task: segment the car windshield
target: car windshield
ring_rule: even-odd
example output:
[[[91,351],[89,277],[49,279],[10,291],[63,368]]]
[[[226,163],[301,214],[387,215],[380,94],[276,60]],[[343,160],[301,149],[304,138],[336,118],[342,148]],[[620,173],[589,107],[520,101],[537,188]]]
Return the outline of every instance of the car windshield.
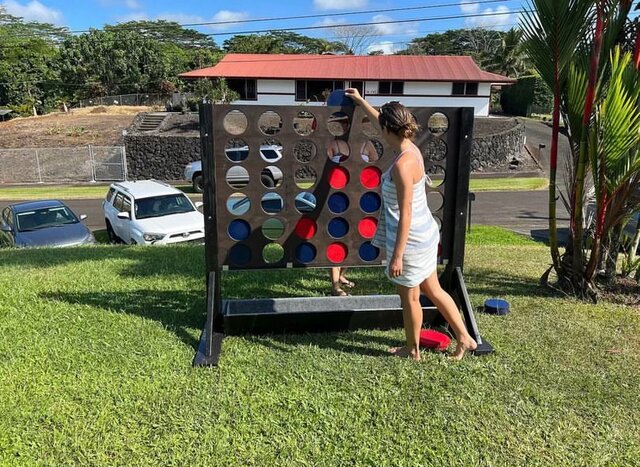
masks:
[[[18,231],[23,232],[37,230],[69,224],[74,224],[80,221],[71,210],[64,206],[54,206],[56,207],[44,208],[21,212],[17,213],[16,218]]]
[[[135,215],[136,219],[142,219],[169,215],[190,212],[195,210],[193,206],[186,196],[182,194],[174,194],[162,196],[138,199],[135,202]]]

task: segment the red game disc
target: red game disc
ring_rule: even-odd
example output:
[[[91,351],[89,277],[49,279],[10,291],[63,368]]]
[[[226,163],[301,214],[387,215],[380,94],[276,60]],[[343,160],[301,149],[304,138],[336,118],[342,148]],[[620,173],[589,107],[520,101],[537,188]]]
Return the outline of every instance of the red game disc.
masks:
[[[361,171],[360,178],[361,184],[368,189],[373,189],[379,186],[381,182],[381,172],[378,168],[374,167],[367,167]]]
[[[342,189],[346,186],[349,181],[349,172],[345,168],[341,167],[334,167],[329,171],[328,180],[329,184],[332,188],[337,189]]]
[[[297,223],[295,228],[295,232],[298,237],[305,240],[310,239],[316,234],[317,230],[317,225],[315,221],[307,217],[302,217]]]
[[[420,346],[423,347],[440,351],[445,351],[451,342],[451,338],[445,334],[434,330],[428,329],[423,329],[420,333]]]
[[[370,239],[374,237],[377,227],[377,220],[372,217],[366,217],[359,222],[358,229],[360,235],[364,238]]]
[[[348,251],[347,247],[341,243],[337,242],[329,245],[326,251],[326,255],[329,260],[334,263],[340,263],[344,261],[347,257]]]

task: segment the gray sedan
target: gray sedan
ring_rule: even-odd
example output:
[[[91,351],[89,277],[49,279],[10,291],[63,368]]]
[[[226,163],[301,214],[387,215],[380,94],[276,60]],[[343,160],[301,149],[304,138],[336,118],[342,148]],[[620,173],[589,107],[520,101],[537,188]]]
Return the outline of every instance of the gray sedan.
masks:
[[[45,200],[13,204],[3,209],[0,224],[0,246],[17,247],[59,247],[92,244],[96,243],[94,236],[88,228],[81,222],[86,216],[78,216],[63,202],[55,200]]]

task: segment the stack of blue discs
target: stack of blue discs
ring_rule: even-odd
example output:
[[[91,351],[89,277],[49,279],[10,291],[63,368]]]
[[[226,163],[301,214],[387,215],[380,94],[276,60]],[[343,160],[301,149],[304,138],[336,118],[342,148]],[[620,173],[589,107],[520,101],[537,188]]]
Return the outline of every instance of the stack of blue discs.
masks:
[[[504,315],[508,314],[510,310],[509,306],[509,302],[505,300],[496,298],[486,299],[484,306],[484,312],[489,314],[500,315]]]

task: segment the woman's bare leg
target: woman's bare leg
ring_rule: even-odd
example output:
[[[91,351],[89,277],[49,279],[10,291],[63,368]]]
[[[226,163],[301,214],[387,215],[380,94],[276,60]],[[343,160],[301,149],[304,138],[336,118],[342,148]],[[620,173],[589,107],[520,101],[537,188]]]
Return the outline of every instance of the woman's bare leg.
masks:
[[[341,274],[341,267],[331,267],[330,270],[330,275],[332,290],[332,295],[337,296],[345,296],[348,294],[342,289],[340,280]]]
[[[408,357],[419,362],[420,358],[419,339],[422,326],[423,318],[422,308],[419,301],[420,292],[419,287],[413,287],[409,288],[404,286],[398,285],[397,290],[400,296],[403,312],[403,320],[406,339],[406,346],[389,349],[395,356]]]
[[[458,360],[462,359],[466,351],[477,349],[477,344],[474,339],[470,336],[465,326],[461,316],[455,303],[449,294],[441,288],[436,271],[427,278],[420,285],[420,291],[426,295],[436,307],[450,325],[455,335],[457,342],[457,346],[453,356],[454,359]]]

